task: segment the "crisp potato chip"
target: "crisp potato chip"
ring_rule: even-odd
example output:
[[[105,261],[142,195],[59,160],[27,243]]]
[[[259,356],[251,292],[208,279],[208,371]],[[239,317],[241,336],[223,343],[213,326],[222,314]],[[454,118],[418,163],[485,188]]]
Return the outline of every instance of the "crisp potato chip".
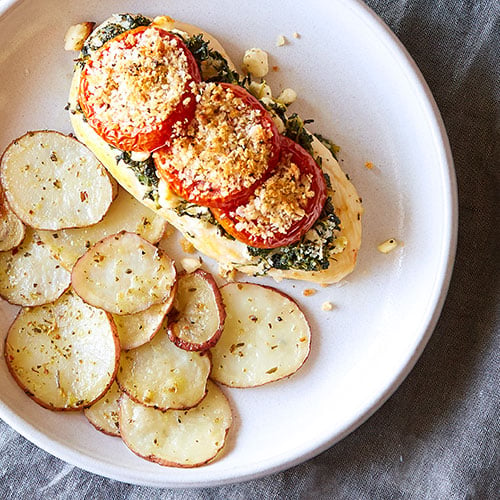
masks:
[[[21,310],[8,332],[5,347],[5,358],[9,369],[15,380],[28,395],[39,404],[49,409],[62,410],[79,409],[90,405],[104,394],[113,382],[118,364],[120,350],[115,328],[110,315],[83,302],[73,291],[70,290],[54,303]]]
[[[117,198],[113,202],[103,219],[91,227],[66,229],[58,231],[39,231],[40,238],[50,247],[55,255],[59,258],[66,269],[71,270],[78,259],[93,245],[107,236],[118,233],[123,230],[137,234],[153,244],[159,242],[165,231],[167,223],[163,218],[157,215],[134,198],[123,189],[119,189]]]
[[[119,399],[122,393],[115,381],[112,384],[105,394],[95,403],[91,406],[84,409],[84,414],[91,424],[98,430],[106,434],[118,437],[120,436],[119,425]]]
[[[176,277],[176,271],[172,259],[164,252],[142,238],[135,234],[123,231],[102,240],[89,249],[76,263],[72,272],[72,284],[76,292],[88,303],[114,314],[133,314],[167,300],[175,283]]]
[[[74,138],[54,131],[30,132],[15,140],[5,150],[0,163],[0,177],[9,204],[17,216],[25,223],[37,229],[56,230],[66,228],[88,226],[96,223],[101,220],[108,209],[113,198],[113,185],[105,169],[88,148]]]
[[[170,341],[164,326],[153,338],[150,342],[133,350],[122,352],[117,377],[117,381],[122,391],[136,401],[144,405],[164,409],[185,409],[195,406],[206,394],[206,383],[210,372],[211,364],[207,354],[182,350]]]
[[[35,306],[54,301],[69,287],[71,278],[70,274],[51,253],[48,247],[39,240],[37,235],[32,229],[27,228],[26,235],[21,245],[15,249],[5,252],[0,252],[0,296],[12,304],[24,306]]]
[[[296,303],[288,296],[274,288],[248,283],[234,283],[225,284],[221,289],[227,316],[222,334],[218,342],[211,350],[213,366],[211,378],[226,385],[234,387],[254,387],[278,380],[294,373],[300,368],[307,358],[310,350],[310,327],[304,315]]]
[[[212,460],[224,446],[228,432],[232,423],[231,409],[226,398],[214,382],[208,381],[207,390],[207,395],[199,405],[189,410],[168,410],[164,412],[138,404],[124,394],[120,400],[120,430],[122,438],[128,447],[135,453],[141,457],[164,466],[185,467],[195,467],[200,466]]]

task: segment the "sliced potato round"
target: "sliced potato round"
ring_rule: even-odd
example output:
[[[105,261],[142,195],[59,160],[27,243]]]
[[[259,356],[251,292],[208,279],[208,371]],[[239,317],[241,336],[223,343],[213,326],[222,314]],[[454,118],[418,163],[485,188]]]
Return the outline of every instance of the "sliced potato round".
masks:
[[[122,393],[115,381],[112,384],[105,394],[96,402],[89,407],[84,409],[84,414],[90,423],[98,430],[106,434],[114,436],[120,436],[119,423],[119,399]]]
[[[35,401],[46,408],[57,410],[79,409],[90,405],[104,394],[111,384],[115,376],[119,358],[119,344],[114,325],[110,315],[83,302],[73,291],[69,290],[54,303],[21,310],[9,330],[6,340],[5,357],[9,370],[22,389]]]
[[[136,349],[122,352],[117,377],[117,381],[122,391],[135,401],[147,406],[155,407],[163,410],[170,409],[184,409],[193,407],[202,400],[206,392],[206,385],[211,367],[209,356],[205,353],[191,352],[180,349],[170,341],[164,326],[154,337],[150,342]]]
[[[72,284],[76,292],[88,303],[114,314],[132,314],[147,309],[155,304],[165,302],[168,298],[175,283],[176,273],[173,261],[167,254],[136,234],[123,231],[117,234],[106,237],[88,250],[76,263],[72,272]]]
[[[172,313],[169,317],[168,331],[169,339],[182,349],[193,351],[200,351],[205,350],[215,345],[221,335],[226,315],[220,292],[212,275],[199,269],[191,273],[181,275],[177,282],[177,290],[174,301]]]
[[[13,304],[24,306],[35,306],[54,301],[69,287],[71,276],[69,272],[61,266],[60,262],[52,255],[49,248],[41,242],[33,229],[27,228],[25,237],[21,245],[14,249],[6,252],[0,252],[0,296]]]
[[[154,305],[145,310],[134,314],[124,315],[113,315],[113,317],[118,333],[122,350],[128,350],[136,348],[150,341],[161,327],[166,316],[172,306],[177,286],[175,284],[169,297],[165,302]]]
[[[207,390],[207,395],[199,405],[188,410],[170,410],[163,412],[157,409],[146,407],[135,402],[124,394],[120,400],[120,428],[121,436],[127,446],[135,453],[141,457],[164,466],[183,467],[195,467],[200,466],[214,459],[225,444],[227,435],[232,423],[232,415],[230,406],[224,394],[213,382],[208,381]]]
[[[120,188],[117,197],[102,220],[91,227],[66,229],[58,231],[39,231],[40,238],[50,247],[66,269],[71,270],[78,259],[93,245],[107,236],[118,233],[123,230],[138,234],[151,243],[157,243],[162,237],[167,226],[166,221],[139,202],[124,190]]]
[[[88,148],[74,138],[54,131],[30,132],[15,140],[5,150],[0,163],[0,175],[7,199],[12,209],[23,222],[37,229],[59,230],[63,228],[89,226],[100,221],[108,209],[113,197],[113,186],[105,169]]]
[[[25,227],[21,220],[14,214],[7,203],[3,191],[0,186],[0,252],[10,250],[18,246],[22,241],[25,235]]]
[[[211,349],[213,366],[211,378],[226,385],[234,387],[254,387],[278,380],[294,373],[302,366],[309,355],[311,331],[306,318],[296,303],[284,293],[270,287],[248,283],[234,283],[223,285],[221,292],[227,315],[222,335],[216,345]]]

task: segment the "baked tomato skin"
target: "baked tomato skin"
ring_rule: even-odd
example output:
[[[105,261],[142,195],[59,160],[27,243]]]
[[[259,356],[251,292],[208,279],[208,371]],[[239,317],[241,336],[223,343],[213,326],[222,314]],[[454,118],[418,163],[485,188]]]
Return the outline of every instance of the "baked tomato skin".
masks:
[[[79,104],[88,123],[106,142],[119,149],[126,151],[150,152],[163,146],[168,143],[176,126],[176,132],[188,123],[192,119],[196,106],[195,92],[191,83],[199,84],[201,80],[199,68],[193,55],[180,37],[161,28],[152,25],[143,26],[127,31],[108,41],[88,59],[81,74],[78,99]],[[102,106],[97,105],[93,98],[94,94],[89,83],[89,74],[95,67],[104,54],[117,44],[122,44],[124,51],[133,48],[145,31],[155,29],[162,38],[173,42],[178,49],[184,53],[187,59],[188,76],[184,90],[173,110],[162,121],[150,121],[145,123],[131,122],[130,126],[124,127],[122,123],[102,116]],[[111,85],[114,79],[109,79]]]
[[[325,178],[321,169],[311,155],[297,143],[286,137],[281,138],[281,154],[279,163],[274,172],[273,176],[285,178],[287,169],[291,163],[295,164],[300,172],[300,179],[307,178],[310,183],[307,192],[314,193],[302,204],[303,216],[293,222],[285,229],[279,230],[273,222],[269,221],[263,222],[260,227],[262,231],[252,232],[246,229],[241,215],[253,201],[256,195],[251,196],[244,205],[230,209],[211,209],[215,218],[230,235],[249,246],[270,249],[289,245],[299,240],[314,224],[322,212],[327,196],[327,190]],[[259,195],[260,190],[266,190],[266,185],[274,180],[272,176],[255,193]],[[284,183],[284,191],[291,192],[286,188],[287,183]],[[259,226],[258,216],[255,220]]]
[[[272,175],[273,170],[277,164],[280,156],[281,142],[281,137],[271,115],[258,100],[245,89],[239,85],[227,83],[216,83],[220,88],[231,91],[236,98],[240,99],[244,107],[248,110],[258,111],[259,115],[254,122],[260,124],[268,132],[269,138],[266,142],[270,152],[264,172],[254,178],[251,185],[234,189],[229,192],[223,192],[218,178],[215,182],[209,182],[206,177],[201,180],[187,180],[181,175],[181,171],[175,163],[178,157],[173,151],[172,146],[168,144],[153,154],[158,173],[167,183],[172,190],[183,199],[203,206],[227,209],[244,203],[259,185]],[[209,143],[205,151],[217,148]],[[196,111],[192,123],[196,123],[197,117]],[[239,171],[246,170],[243,163]],[[203,110],[198,112],[203,115]],[[194,135],[193,142],[197,139]]]

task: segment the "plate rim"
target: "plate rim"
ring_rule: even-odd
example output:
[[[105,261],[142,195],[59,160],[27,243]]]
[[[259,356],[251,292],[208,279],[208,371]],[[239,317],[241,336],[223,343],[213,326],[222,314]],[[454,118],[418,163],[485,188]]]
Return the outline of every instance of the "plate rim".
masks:
[[[0,416],[8,425],[35,445],[56,457],[86,471],[123,482],[145,486],[180,488],[213,487],[256,479],[282,471],[311,459],[339,442],[370,418],[394,393],[412,370],[425,348],[435,328],[442,311],[450,283],[456,254],[458,230],[458,197],[456,176],[452,154],[445,126],[439,110],[430,89],[418,67],[402,43],[379,16],[361,0],[336,0],[349,10],[374,32],[410,83],[415,96],[430,127],[430,135],[434,142],[437,163],[441,166],[440,172],[443,179],[441,190],[443,194],[444,207],[447,213],[442,217],[445,223],[439,258],[440,266],[432,287],[432,299],[428,303],[428,314],[421,323],[425,326],[412,351],[409,351],[406,359],[388,386],[363,407],[355,418],[333,437],[305,452],[299,453],[287,460],[281,461],[275,456],[270,461],[275,463],[264,462],[252,470],[237,476],[228,474],[213,480],[161,480],[160,474],[157,481],[142,478],[140,472],[135,471],[124,478],[116,464],[108,464],[104,471],[101,462],[98,463],[94,457],[84,456],[73,448],[47,438],[46,434],[38,430],[0,400]],[[13,9],[25,2],[25,0],[0,0],[0,20]]]

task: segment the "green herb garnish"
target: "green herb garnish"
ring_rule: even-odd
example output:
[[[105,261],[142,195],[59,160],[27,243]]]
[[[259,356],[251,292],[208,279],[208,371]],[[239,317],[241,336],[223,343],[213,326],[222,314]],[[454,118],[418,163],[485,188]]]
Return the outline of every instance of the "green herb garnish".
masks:
[[[265,249],[252,247],[248,246],[248,250],[251,256],[258,257],[258,263],[263,264],[263,273],[272,268],[283,270],[287,270],[320,271],[328,268],[330,264],[330,258],[333,252],[335,237],[335,231],[340,230],[340,220],[335,214],[334,207],[329,196],[325,203],[322,213],[310,231],[314,231],[318,238],[310,239],[306,238],[307,234],[299,241],[288,246],[271,249]]]
[[[336,154],[338,152],[339,148],[338,146],[334,144],[331,140],[318,133],[313,134],[330,152],[335,159],[337,159]]]
[[[204,81],[209,82],[219,82],[230,83],[239,85],[243,85],[238,73],[230,68],[227,60],[216,50],[209,48],[209,42],[203,39],[203,34],[197,34],[183,40],[187,47],[193,55],[198,65]]]
[[[130,152],[121,151],[116,157],[117,162],[122,161],[133,171],[140,183],[149,188],[144,197],[155,201],[158,196],[158,184],[159,180],[157,175],[156,170],[152,156],[150,156],[146,161],[137,161],[132,159]]]
[[[114,15],[116,21],[105,24],[104,26],[94,31],[86,41],[81,51],[80,58],[76,61],[82,67],[83,67],[87,59],[93,51],[95,51],[102,47],[105,43],[126,31],[142,26],[149,26],[152,21],[148,18],[140,14],[136,15],[126,14]]]

